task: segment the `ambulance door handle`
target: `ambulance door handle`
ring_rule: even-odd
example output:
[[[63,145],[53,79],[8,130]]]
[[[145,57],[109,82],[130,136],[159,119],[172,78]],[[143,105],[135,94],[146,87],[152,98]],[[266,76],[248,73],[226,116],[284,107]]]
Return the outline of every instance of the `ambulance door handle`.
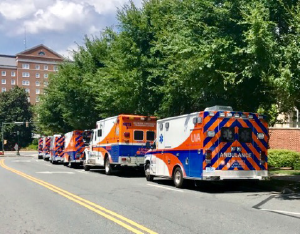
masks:
[[[168,160],[168,164],[170,164],[171,160],[169,158]]]

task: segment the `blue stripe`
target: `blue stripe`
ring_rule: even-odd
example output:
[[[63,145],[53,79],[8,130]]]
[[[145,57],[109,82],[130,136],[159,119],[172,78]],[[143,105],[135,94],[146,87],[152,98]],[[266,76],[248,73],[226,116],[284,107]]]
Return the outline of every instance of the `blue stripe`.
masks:
[[[252,123],[248,120],[244,120],[244,121],[247,125],[248,127],[252,128],[255,135],[257,135],[258,132],[256,128],[254,127],[253,127]],[[267,142],[263,139],[259,140],[261,139],[258,139],[264,146],[267,150],[268,146]],[[254,140],[253,141],[255,144],[252,145],[256,145],[256,143]]]
[[[229,120],[229,118],[224,118],[221,122],[214,130],[214,131],[216,134],[220,131],[223,126],[224,128],[224,126]],[[203,146],[204,148],[207,144],[212,138],[210,137],[206,137],[204,141],[204,146]]]
[[[210,120],[204,127],[204,132],[206,132],[211,125],[215,123],[215,122],[218,118],[219,116],[219,112],[217,112]]]
[[[214,165],[215,162],[219,159],[220,153],[224,153],[232,144],[232,142],[227,142],[223,147],[211,161],[211,163],[207,165]]]
[[[259,118],[255,115],[254,114],[254,119],[255,121],[262,130],[263,131],[265,135],[269,137],[268,131],[263,124],[262,124],[260,119],[257,119]]]
[[[260,163],[260,160],[258,159],[257,158],[254,154],[252,158],[255,162],[260,168],[265,170],[264,165],[263,167]],[[251,152],[251,151],[245,143],[242,143],[242,145],[246,150]]]

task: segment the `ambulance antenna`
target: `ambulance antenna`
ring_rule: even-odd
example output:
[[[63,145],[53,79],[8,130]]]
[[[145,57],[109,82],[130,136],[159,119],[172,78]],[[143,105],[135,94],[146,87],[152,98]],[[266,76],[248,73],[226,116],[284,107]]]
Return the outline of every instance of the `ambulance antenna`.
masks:
[[[27,44],[26,39],[27,39],[26,36],[27,38],[26,27],[24,27],[24,47],[26,51],[27,47],[27,45],[26,42]]]

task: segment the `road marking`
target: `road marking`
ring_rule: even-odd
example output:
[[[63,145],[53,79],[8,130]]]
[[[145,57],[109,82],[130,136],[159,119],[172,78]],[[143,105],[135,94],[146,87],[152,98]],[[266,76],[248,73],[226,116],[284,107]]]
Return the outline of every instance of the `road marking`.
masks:
[[[5,165],[3,158],[1,161],[0,159],[0,166],[27,179],[32,181],[50,190],[55,192],[68,199],[80,205],[85,207],[90,210],[116,223],[130,231],[134,233],[140,234],[144,233],[141,231],[144,231],[151,234],[157,234],[157,233],[131,220],[125,217],[105,208],[94,203],[88,200],[82,198],[78,196],[44,181],[31,176],[24,173],[16,170]]]
[[[32,162],[29,160],[12,160],[12,162]]]
[[[285,214],[296,215],[300,215],[300,213],[296,212],[292,212],[279,210],[272,210],[270,209],[258,208],[259,210],[272,212]]]
[[[170,188],[163,186],[161,186],[153,184],[147,184],[147,185],[159,188],[163,189],[170,190],[178,192],[183,192],[183,190]]]
[[[83,170],[79,170],[75,172],[84,173],[89,173],[87,171]]]
[[[53,172],[47,171],[43,171],[41,172],[37,172],[35,173],[44,174],[76,174],[73,172],[58,172],[60,171]]]

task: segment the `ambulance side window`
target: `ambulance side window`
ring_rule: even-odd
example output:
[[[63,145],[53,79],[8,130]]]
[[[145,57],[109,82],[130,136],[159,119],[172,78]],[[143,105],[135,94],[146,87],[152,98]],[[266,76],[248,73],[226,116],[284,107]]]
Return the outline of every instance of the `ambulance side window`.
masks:
[[[144,135],[143,137],[144,133],[145,132],[136,130],[135,132],[134,130],[134,139],[135,141],[139,141],[144,139]]]
[[[95,130],[94,134],[95,132],[94,137],[94,141],[96,141],[97,135]]]
[[[98,137],[101,137],[102,135],[102,129],[99,129],[98,132]]]
[[[155,137],[155,132],[153,131],[147,131],[147,133],[146,140],[149,141],[154,141]]]

